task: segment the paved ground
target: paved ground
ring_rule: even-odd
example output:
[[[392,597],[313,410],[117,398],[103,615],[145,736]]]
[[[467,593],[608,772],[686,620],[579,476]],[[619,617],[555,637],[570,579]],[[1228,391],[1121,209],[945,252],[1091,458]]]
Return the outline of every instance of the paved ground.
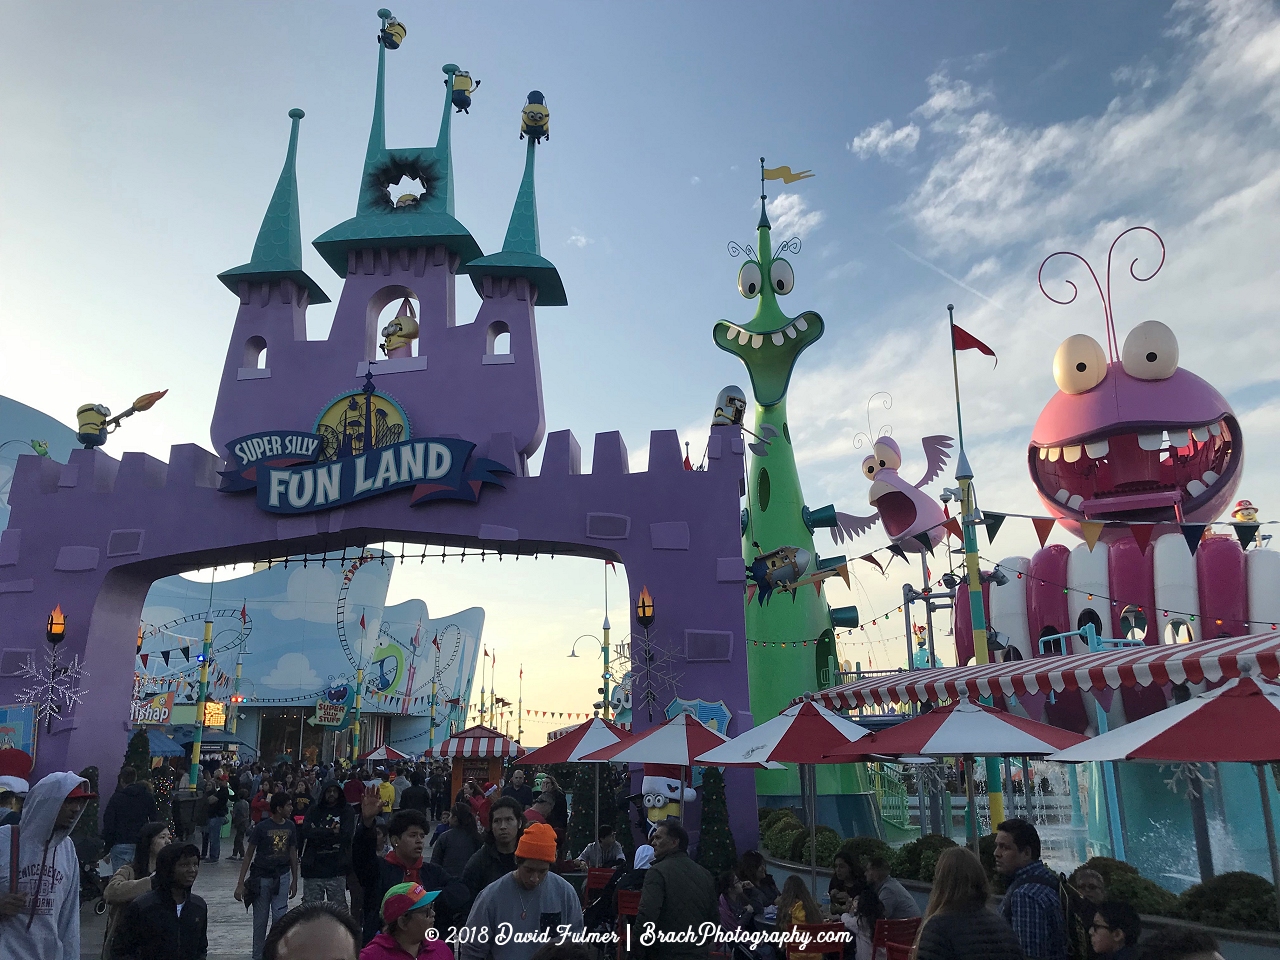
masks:
[[[209,910],[209,949],[208,960],[248,960],[252,953],[252,917],[242,904],[234,900],[233,893],[240,864],[223,860],[215,864],[203,862],[193,891],[206,900]],[[90,905],[86,905],[81,912],[82,934],[81,958],[96,958],[100,957],[106,916],[95,916]],[[289,903],[291,907],[301,902],[301,889],[297,898]]]

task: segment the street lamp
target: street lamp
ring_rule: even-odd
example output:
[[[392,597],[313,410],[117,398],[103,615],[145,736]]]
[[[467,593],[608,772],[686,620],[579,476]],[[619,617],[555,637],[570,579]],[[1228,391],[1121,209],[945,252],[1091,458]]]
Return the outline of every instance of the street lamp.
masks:
[[[602,707],[604,719],[608,720],[610,707],[609,694],[609,682],[612,678],[609,669],[609,623],[606,616],[603,631],[606,638],[602,640],[594,635],[588,634],[581,635],[575,639],[568,657],[577,658],[576,645],[581,639],[590,638],[600,645],[600,649],[603,659],[602,671],[601,675],[602,683],[598,691],[602,697]]]
[[[65,639],[66,620],[59,603],[50,614],[46,626],[46,641],[55,647]]]

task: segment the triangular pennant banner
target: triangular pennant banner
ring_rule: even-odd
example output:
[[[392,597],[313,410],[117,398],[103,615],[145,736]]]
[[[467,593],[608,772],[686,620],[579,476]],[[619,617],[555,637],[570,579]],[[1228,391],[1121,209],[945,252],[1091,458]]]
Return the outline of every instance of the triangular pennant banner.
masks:
[[[883,573],[884,569],[877,559],[875,558],[874,554],[870,553],[859,558],[863,561],[867,562],[875,566]]]
[[[1041,547],[1043,548],[1056,522],[1055,518],[1050,518],[1032,517],[1032,521]]]
[[[141,664],[145,670],[147,666],[150,654],[141,654],[140,656]]]
[[[1242,548],[1247,549],[1254,541],[1259,525],[1258,523],[1234,523],[1232,524]]]
[[[892,544],[887,548],[892,555],[898,557],[904,561],[904,562],[908,560],[902,547],[897,544]]]
[[[1192,555],[1194,556],[1202,540],[1203,534],[1207,527],[1207,524],[1182,524],[1181,528],[1183,536]]]
[[[1087,545],[1090,552],[1093,550],[1105,525],[1102,521],[1082,521],[1080,525],[1081,529],[1081,534]]]
[[[162,659],[167,667],[170,662],[170,655],[171,651],[166,650],[161,652]]]
[[[958,540],[963,541],[963,531],[958,519],[953,518],[942,524],[949,534]]]
[[[1001,526],[1006,518],[1006,515],[989,511],[984,513],[989,545],[993,543],[995,538]]]
[[[180,649],[182,653],[186,662],[190,662],[190,647],[184,647]]]
[[[1139,548],[1141,553],[1145,554],[1147,550],[1154,528],[1154,524],[1148,523],[1134,523],[1130,525],[1130,530]]]
[[[925,531],[914,535],[913,539],[920,543],[922,547],[932,556],[933,544],[929,532]]]

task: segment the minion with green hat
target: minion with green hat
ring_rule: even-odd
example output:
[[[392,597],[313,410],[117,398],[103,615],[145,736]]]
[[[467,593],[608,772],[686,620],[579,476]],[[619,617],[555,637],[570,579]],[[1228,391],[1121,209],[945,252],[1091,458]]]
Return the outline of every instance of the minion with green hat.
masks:
[[[407,882],[394,885],[388,889],[381,903],[382,930],[360,951],[360,960],[402,960],[406,956],[420,960],[453,960],[452,949],[438,937],[428,938],[428,932],[432,930],[435,920],[434,902],[440,891],[427,891],[420,884]]]

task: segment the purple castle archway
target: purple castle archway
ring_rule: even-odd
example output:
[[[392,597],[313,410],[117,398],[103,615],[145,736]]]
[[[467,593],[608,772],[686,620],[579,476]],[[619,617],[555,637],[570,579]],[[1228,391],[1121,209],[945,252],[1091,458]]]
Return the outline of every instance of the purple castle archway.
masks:
[[[220,275],[239,300],[211,426],[212,441],[227,459],[194,445],[173,446],[167,463],[145,454],[76,450],[66,465],[30,455],[20,459],[9,496],[13,512],[0,546],[0,703],[11,703],[23,683],[15,674],[30,653],[42,655],[45,619],[56,604],[68,616],[64,655],[78,654],[89,672],[89,696],[40,734],[36,772],[96,765],[114,771],[125,750],[139,616],[150,584],[159,578],[193,568],[348,547],[389,540],[499,551],[506,556],[554,553],[622,561],[634,593],[646,584],[659,605],[652,641],[675,667],[679,696],[725,701],[732,711],[731,736],[750,727],[745,658],[739,499],[743,477],[743,443],[738,427],[712,427],[706,471],[686,471],[676,431],[652,432],[647,471],[632,474],[620,433],[597,434],[590,473],[582,474],[579,443],[567,429],[546,436],[540,471],[531,476],[527,461],[544,443],[545,424],[534,306],[565,303],[560,277],[538,249],[532,142],[503,250],[487,257],[453,215],[449,92],[456,67],[447,64],[444,114],[435,148],[387,149],[382,130],[384,48],[380,47],[376,109],[356,216],[318,238],[316,247],[344,281],[332,328],[325,341],[306,340],[306,309],[326,295],[303,271],[294,161],[302,112],[296,109],[286,162],[249,263]],[[474,442],[458,498],[412,504],[422,485],[288,514],[260,508],[253,492],[228,492],[232,442],[256,433],[316,434],[318,417],[338,396],[360,390],[372,360],[377,394],[393,402],[406,421],[401,441],[429,438]],[[383,306],[407,295],[417,300],[419,331],[417,354],[379,361],[377,321]],[[731,822],[739,844],[755,845],[758,833],[751,773],[729,770]],[[382,182],[409,166],[431,183],[419,201],[393,206]],[[469,275],[483,301],[473,324],[455,324],[454,283],[458,272]],[[510,352],[494,354],[496,333],[509,333]],[[464,483],[477,470],[495,482]],[[368,450],[371,478],[378,449]]]

